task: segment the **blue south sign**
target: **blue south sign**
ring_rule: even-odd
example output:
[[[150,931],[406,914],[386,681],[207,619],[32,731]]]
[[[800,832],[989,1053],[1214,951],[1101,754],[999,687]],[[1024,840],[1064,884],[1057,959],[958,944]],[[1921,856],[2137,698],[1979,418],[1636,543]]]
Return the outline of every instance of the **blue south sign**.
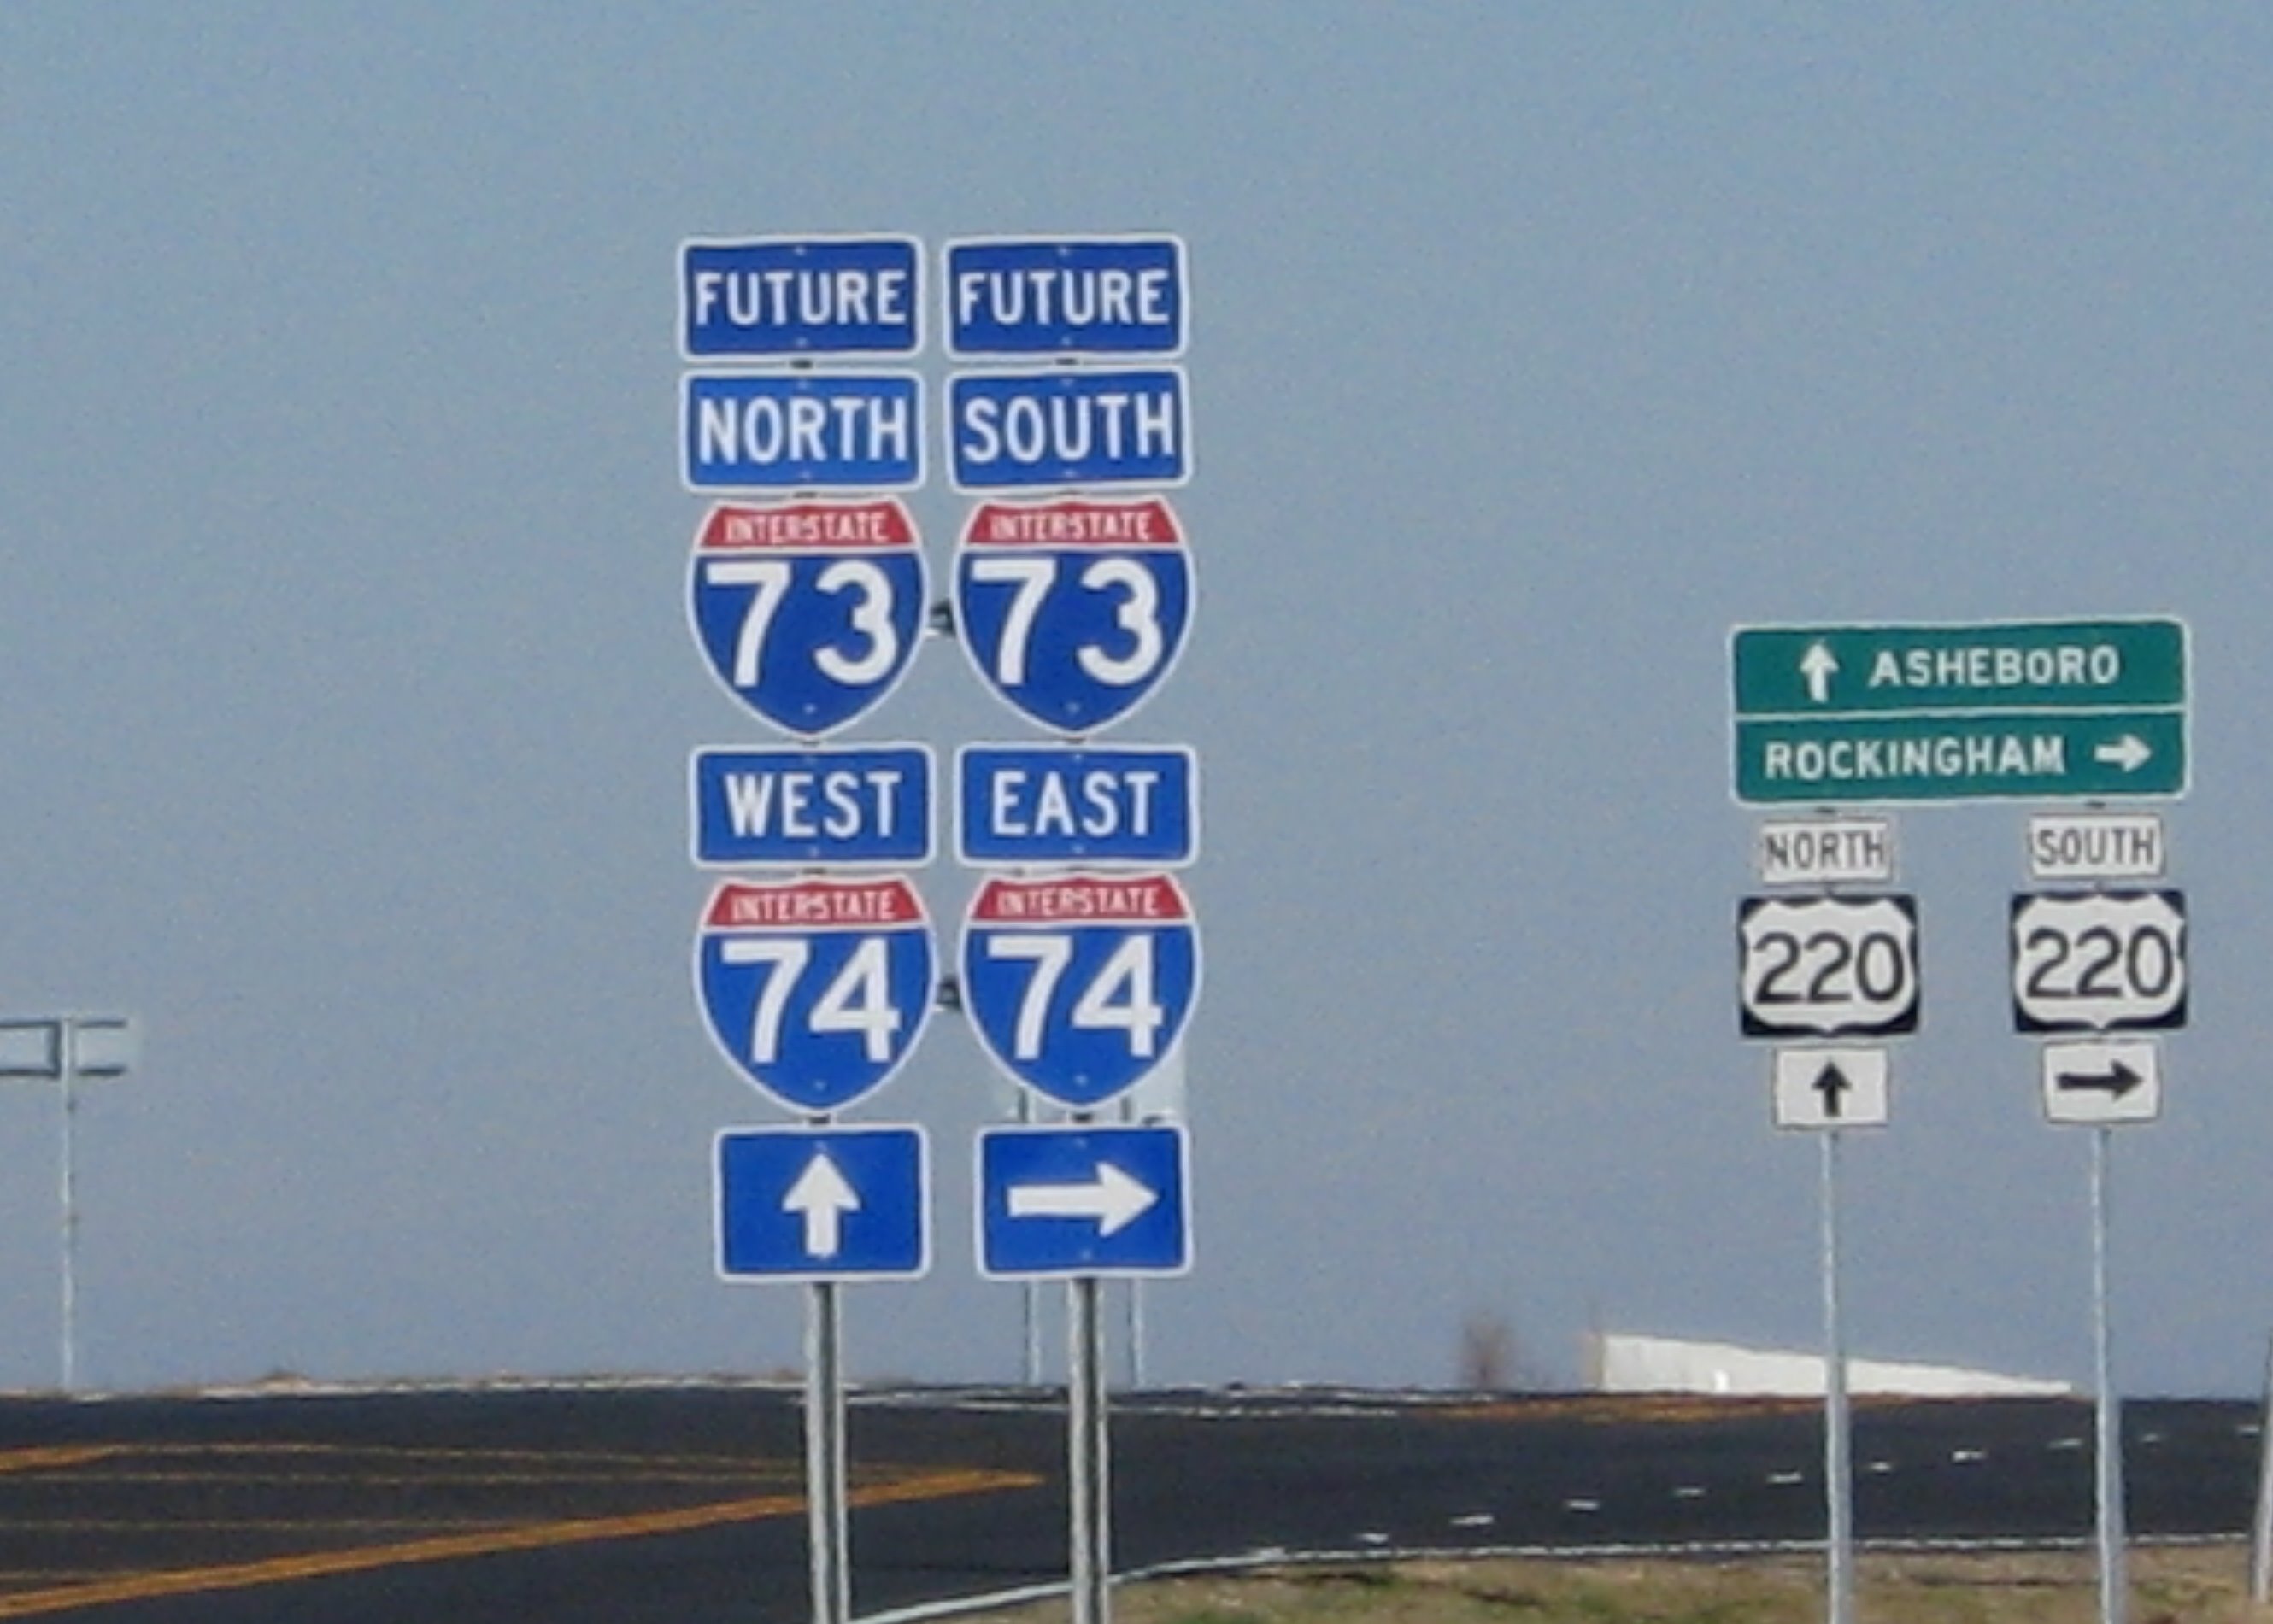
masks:
[[[925,577],[919,538],[904,505],[885,500],[716,506],[697,533],[690,569],[688,605],[692,629],[713,674],[747,709],[787,732],[804,737],[822,737],[859,718],[881,701],[904,674],[919,639],[925,607]]]
[[[684,357],[782,360],[809,356],[911,355],[921,348],[921,244],[909,236],[688,240],[680,251],[680,339]]]
[[[948,349],[952,358],[1110,358],[1139,355],[1164,358],[1182,354],[1186,341],[1186,302],[1183,244],[1173,236],[1121,237],[991,238],[949,242],[944,249]]]
[[[693,491],[867,491],[911,489],[923,483],[922,382],[914,373],[797,371],[689,372],[683,378],[681,406],[682,477]]]
[[[1116,485],[1175,486],[1187,483],[1191,470],[1185,380],[1181,368],[1101,370],[1058,368],[1038,371],[965,372],[950,378],[949,401],[952,481],[956,489],[969,492]]]
[[[850,1105],[881,1087],[904,1063],[920,1035],[934,1000],[934,967],[930,926],[919,896],[905,878],[861,880],[724,881],[713,892],[698,929],[694,968],[697,994],[712,1036],[730,1062],[760,1089],[792,1110],[821,1114]]]
[[[1165,873],[1119,876],[1073,873],[1046,879],[992,878],[982,883],[970,904],[961,947],[964,1003],[986,1048],[1011,1077],[1054,1102],[1080,1110],[1096,1106],[1130,1089],[1162,1063],[1184,1029],[1197,998],[1200,973],[1197,930],[1189,901],[1173,877]]]
[[[1135,500],[980,504],[965,526],[956,558],[956,605],[961,640],[983,682],[1019,714],[1049,730],[1084,736],[1126,716],[1159,688],[1183,648],[1194,603],[1189,548],[1167,501],[1153,498]]]

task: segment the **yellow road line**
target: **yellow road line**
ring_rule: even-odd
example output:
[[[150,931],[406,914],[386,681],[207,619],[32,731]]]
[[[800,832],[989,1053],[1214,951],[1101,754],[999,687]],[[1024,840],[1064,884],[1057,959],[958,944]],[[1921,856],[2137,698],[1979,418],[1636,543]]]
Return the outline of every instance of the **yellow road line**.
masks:
[[[655,1536],[798,1514],[806,1507],[802,1495],[776,1494],[727,1501],[674,1510],[566,1521],[436,1537],[391,1545],[321,1552],[201,1568],[131,1575],[0,1597],[0,1619],[26,1618],[102,1604],[251,1588],[268,1584],[507,1553],[534,1551],[594,1541]],[[929,1473],[852,1491],[849,1501],[857,1508],[1038,1486],[1043,1479],[1031,1473],[971,1470]]]
[[[126,1445],[84,1445],[32,1447],[0,1451],[0,1473],[64,1469],[126,1452]]]

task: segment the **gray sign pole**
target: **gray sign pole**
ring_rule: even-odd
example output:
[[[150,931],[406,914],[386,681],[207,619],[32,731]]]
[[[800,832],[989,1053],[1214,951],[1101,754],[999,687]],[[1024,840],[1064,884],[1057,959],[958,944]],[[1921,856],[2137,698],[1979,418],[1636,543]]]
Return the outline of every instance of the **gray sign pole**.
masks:
[[[1822,1279],[1826,1351],[1825,1462],[1827,1523],[1827,1624],[1852,1624],[1854,1609],[1853,1523],[1847,1356],[1840,1291],[1840,1171],[1842,1130],[1833,1127],[1821,1132]]]
[[[847,1545],[845,1411],[841,1347],[841,1286],[833,1281],[809,1283],[806,1293],[805,1414],[812,1613],[814,1624],[850,1624],[850,1590]]]
[[[1069,1284],[1069,1342],[1071,1613],[1072,1624],[1110,1624],[1109,1474],[1101,1281],[1094,1276],[1075,1277]]]
[[[2260,1427],[2260,1471],[2253,1531],[2251,1572],[2251,1600],[2262,1608],[2273,1598],[2273,1343],[2269,1343],[2269,1355]]]
[[[63,1392],[72,1392],[76,1383],[76,1259],[79,1216],[76,1194],[75,1122],[78,1103],[74,1037],[66,1022],[62,1048],[59,1179],[60,1272],[60,1382]]]
[[[2119,1401],[2113,1383],[2108,1261],[2108,1168],[2112,1129],[2104,1124],[2092,1132],[2091,1204],[2096,1403],[2096,1501],[2102,1624],[2125,1624],[2127,1609],[2123,1470]]]

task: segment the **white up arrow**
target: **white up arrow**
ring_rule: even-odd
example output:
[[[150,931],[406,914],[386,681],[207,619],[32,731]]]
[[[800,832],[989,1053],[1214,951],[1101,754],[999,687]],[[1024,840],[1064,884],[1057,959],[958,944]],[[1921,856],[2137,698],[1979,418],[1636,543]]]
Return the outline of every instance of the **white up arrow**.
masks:
[[[1113,1164],[1101,1163],[1092,1181],[1076,1184],[1013,1186],[1008,1192],[1009,1215],[1013,1218],[1049,1216],[1093,1219],[1098,1223],[1099,1238],[1113,1236],[1158,1202],[1159,1194]]]
[[[783,1199],[783,1210],[804,1218],[806,1254],[817,1259],[834,1258],[840,1248],[843,1216],[861,1208],[859,1197],[825,1150],[817,1152]]]
[[[1830,679],[1840,669],[1838,662],[1826,643],[1819,640],[1810,645],[1802,656],[1799,668],[1807,684],[1811,701],[1817,704],[1827,703],[1830,694]]]
[[[2117,740],[2097,745],[2093,752],[2094,760],[2099,763],[2117,766],[2127,774],[2134,772],[2152,756],[2151,747],[2135,735],[2127,733]]]

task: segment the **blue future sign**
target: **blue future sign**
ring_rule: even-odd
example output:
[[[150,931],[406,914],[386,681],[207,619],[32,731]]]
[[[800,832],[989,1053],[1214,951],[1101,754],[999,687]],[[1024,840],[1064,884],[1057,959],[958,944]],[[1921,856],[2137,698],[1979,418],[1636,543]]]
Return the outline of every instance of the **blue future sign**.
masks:
[[[989,878],[975,892],[965,921],[961,955],[964,1001],[985,1047],[1013,1077],[1050,1100],[1085,1110],[1127,1092],[1162,1063],[1184,1029],[1199,990],[1199,954],[1192,909],[1173,876],[1164,873],[1121,876],[1073,873],[1044,879]]]
[[[747,708],[782,730],[804,737],[821,737],[854,722],[881,702],[904,674],[920,639],[926,593],[922,553],[915,527],[901,502],[886,498],[862,502],[813,502],[759,505],[719,505],[712,509],[696,536],[690,566],[688,607],[692,629],[714,676]]]
[[[681,430],[684,483],[693,491],[866,491],[911,489],[923,483],[922,386],[916,374],[893,372],[688,372],[682,380]]]
[[[687,359],[784,360],[806,356],[911,355],[920,348],[920,244],[910,236],[691,240],[682,244],[680,258],[680,329],[682,355]]]
[[[962,641],[981,679],[1015,711],[1042,726],[1069,735],[1086,735],[1126,716],[1160,686],[1183,647],[1194,604],[1190,552],[1168,503],[1157,498],[1116,501],[1063,500],[1035,504],[982,502],[965,525],[955,563],[956,610]]]
[[[984,1130],[979,1137],[978,1216],[979,1269],[986,1278],[1173,1276],[1188,1272],[1191,1257],[1187,1141],[1180,1125],[1140,1126],[1016,1127]]]
[[[949,381],[949,400],[952,481],[956,489],[970,492],[1114,485],[1174,486],[1187,483],[1191,469],[1184,373],[1178,368],[1101,370],[1057,368],[1037,371],[965,372]]]
[[[754,1085],[791,1110],[817,1113],[840,1110],[881,1087],[904,1063],[921,1033],[934,1000],[934,969],[931,933],[919,894],[904,877],[863,879],[806,879],[776,882],[725,880],[712,893],[697,934],[694,964],[697,993],[713,1037],[731,1063]]]
[[[1170,357],[1182,353],[1186,333],[1184,256],[1182,242],[1171,236],[1117,238],[976,239],[949,242],[944,250],[948,350],[952,358],[1061,358]]]
[[[804,1281],[919,1277],[929,1269],[927,1143],[919,1126],[747,1127],[723,1132],[716,1140],[714,1169],[716,1264],[722,1278]]]
[[[898,745],[759,750],[714,748],[695,752],[690,765],[694,862],[699,866],[911,867],[926,865],[933,859],[933,756],[927,745]]]
[[[1101,749],[1046,745],[970,745],[957,752],[956,859],[973,865],[1122,864],[1154,868],[1182,866],[1195,860],[1197,842],[1197,759],[1192,750],[1182,746]]]

